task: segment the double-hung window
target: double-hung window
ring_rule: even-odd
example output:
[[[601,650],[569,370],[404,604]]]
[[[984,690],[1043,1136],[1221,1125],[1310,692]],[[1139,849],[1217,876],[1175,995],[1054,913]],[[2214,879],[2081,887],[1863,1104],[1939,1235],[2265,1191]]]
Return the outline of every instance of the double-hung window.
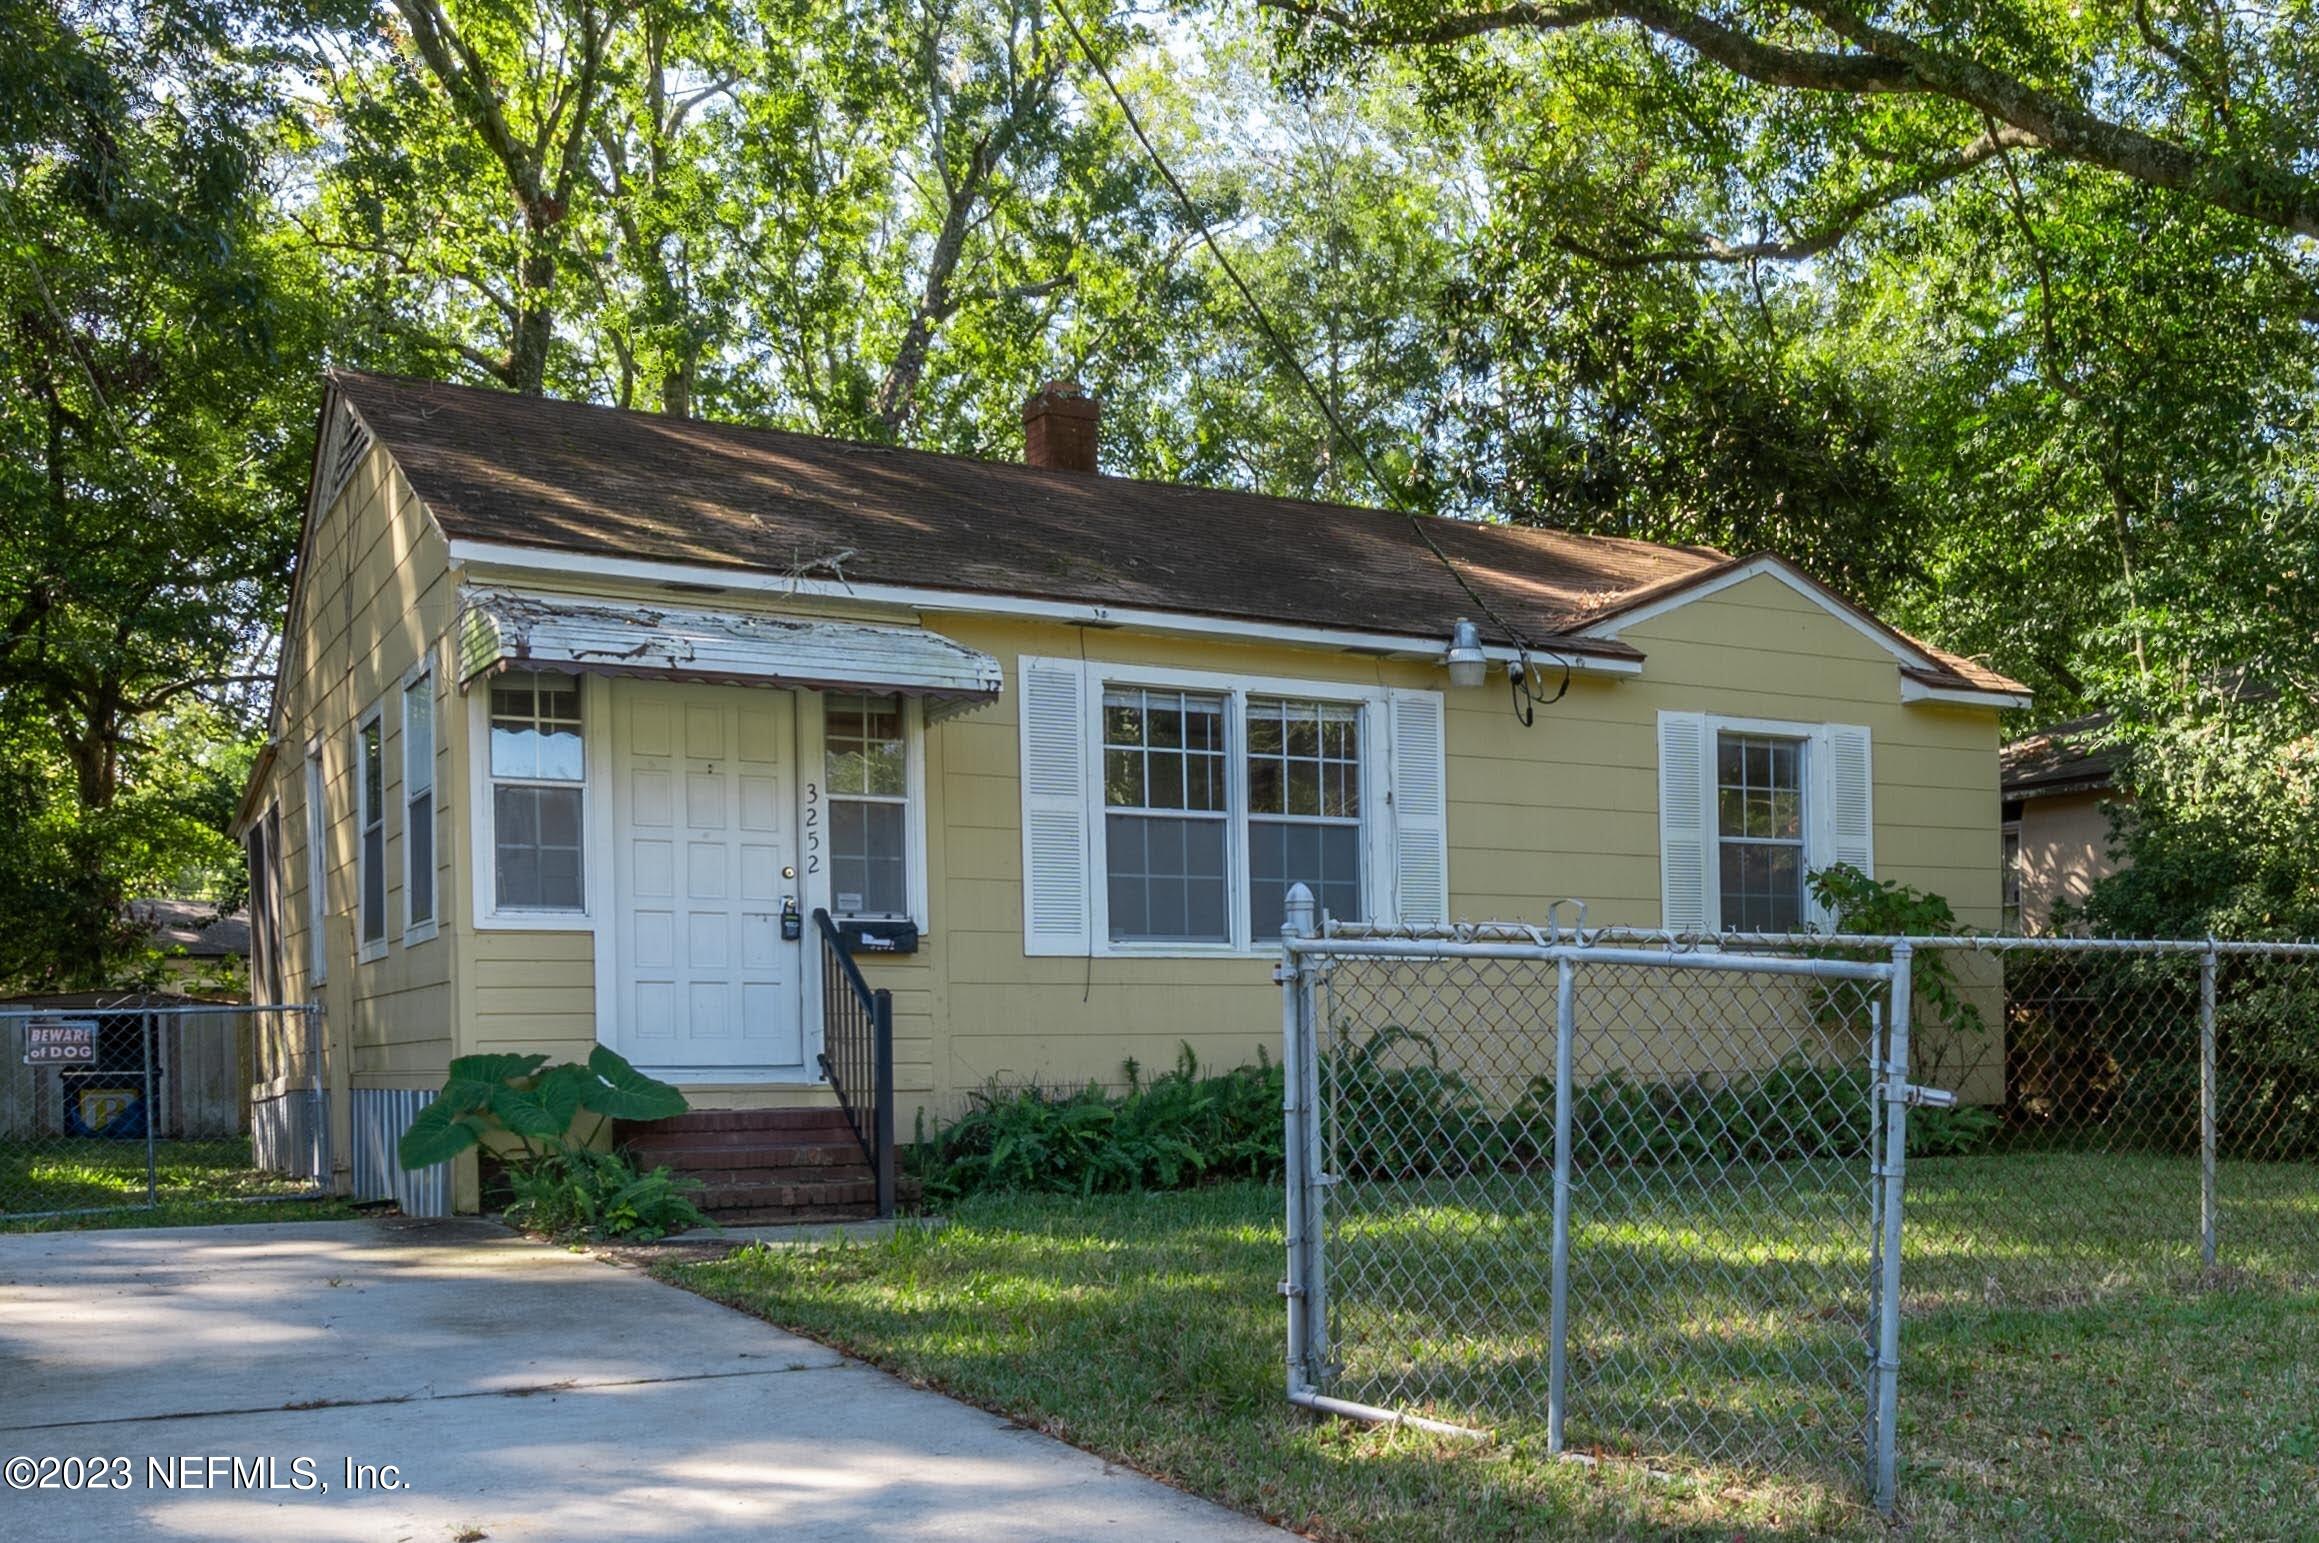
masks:
[[[380,710],[374,707],[357,727],[357,769],[359,832],[358,867],[360,954],[366,960],[382,956],[386,947],[386,877],[384,859],[384,807],[383,722]]]
[[[1103,696],[1103,783],[1110,938],[1115,942],[1232,942],[1227,856],[1229,828],[1225,698],[1221,695],[1139,687],[1110,687]]]
[[[1803,930],[1806,916],[1805,741],[1749,733],[1723,732],[1717,736],[1715,810],[1721,905],[1720,927],[1727,931],[1782,933]]]
[[[899,918],[909,915],[908,826],[909,773],[905,708],[899,697],[832,694],[824,698],[824,758],[829,807],[831,909],[837,916]]]
[[[1028,955],[1172,956],[1267,952],[1278,947],[1289,890],[1301,883],[1336,920],[1438,922],[1448,915],[1446,727],[1442,694],[1373,684],[1240,675],[1159,666],[1025,655],[1017,677],[1022,770],[1024,946]]]
[[[571,676],[532,672],[508,672],[492,679],[489,718],[489,769],[491,784],[495,908],[500,911],[579,912],[585,907],[583,852],[585,771],[581,681]]]
[[[1287,889],[1296,882],[1308,884],[1324,913],[1342,919],[1363,915],[1360,709],[1346,704],[1253,697],[1247,703],[1246,777],[1251,931],[1256,938],[1277,937],[1285,919]]]
[[[432,676],[423,672],[404,686],[402,720],[406,923],[405,944],[424,940],[435,933],[436,832],[434,788],[436,754]]]
[[[1873,877],[1873,746],[1868,727],[1833,723],[1793,723],[1663,709],[1657,715],[1660,873],[1663,927],[1682,933],[1824,931],[1837,920],[1809,894],[1809,875],[1839,865]]]

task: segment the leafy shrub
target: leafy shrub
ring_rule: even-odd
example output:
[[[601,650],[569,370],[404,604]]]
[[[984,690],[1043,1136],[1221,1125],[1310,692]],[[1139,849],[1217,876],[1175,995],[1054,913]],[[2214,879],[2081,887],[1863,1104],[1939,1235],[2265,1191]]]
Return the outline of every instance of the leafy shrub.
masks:
[[[1833,915],[1838,933],[1860,936],[1954,936],[1964,931],[1948,901],[1940,895],[1895,881],[1873,879],[1847,864],[1836,864],[1807,876],[1813,898]],[[1911,969],[1914,1027],[1910,1048],[1911,1081],[1945,1088],[1953,1079],[1950,1059],[1987,1034],[1988,1020],[1959,987],[1953,950],[1924,948],[1914,953]],[[1821,986],[1823,1010],[1834,1017],[1863,1021],[1865,998],[1886,994],[1881,984],[1846,982]],[[1883,960],[1889,957],[1882,949],[1850,950],[1831,948],[1832,956]]]
[[[652,1242],[670,1233],[711,1224],[689,1196],[694,1186],[662,1166],[641,1174],[619,1153],[576,1147],[509,1168],[508,1178],[516,1199],[506,1214],[517,1224],[558,1238],[585,1237]]]
[[[1429,1036],[1396,1024],[1375,1030],[1366,1041],[1323,1060],[1322,1088],[1339,1112],[1337,1162],[1350,1176],[1410,1178],[1494,1169],[1513,1156],[1512,1128],[1492,1118],[1463,1076],[1441,1068],[1438,1051]]]
[[[656,1120],[683,1113],[689,1107],[679,1089],[645,1075],[607,1046],[597,1045],[586,1063],[549,1064],[546,1055],[489,1054],[455,1058],[437,1098],[421,1111],[399,1140],[398,1159],[405,1169],[431,1166],[485,1143],[503,1154],[512,1147],[526,1161],[592,1144],[614,1120]],[[584,1135],[575,1135],[583,1116],[590,1117]]]
[[[444,1087],[399,1139],[398,1160],[405,1169],[431,1166],[481,1146],[501,1159],[516,1199],[507,1214],[522,1224],[553,1235],[651,1239],[708,1221],[685,1193],[691,1186],[662,1167],[640,1176],[624,1156],[596,1149],[614,1120],[656,1120],[683,1113],[689,1105],[679,1090],[639,1071],[615,1052],[599,1044],[586,1062],[549,1065],[546,1055],[490,1054],[453,1059]]]
[[[1875,1124],[1873,1081],[1864,1068],[1823,1066],[1793,1057],[1775,1068],[1718,1085],[1643,1083],[1613,1070],[1579,1088],[1572,1101],[1573,1158],[1576,1163],[1628,1166],[1680,1163],[1776,1162],[1868,1157]],[[1999,1128],[1998,1115],[1984,1108],[1963,1108],[1953,1111],[1915,1110],[1910,1113],[1909,1150],[1916,1155],[1950,1155],[1979,1149]],[[1523,1156],[1535,1161],[1551,1160],[1554,1088],[1551,1077],[1535,1078],[1506,1126],[1528,1132]]]
[[[1942,1156],[1965,1155],[1984,1149],[2002,1130],[2003,1120],[1996,1110],[1984,1106],[1962,1105],[1952,1109],[1920,1108],[1909,1111],[1907,1151],[1913,1156]]]
[[[931,1199],[1003,1189],[1093,1193],[1182,1187],[1213,1177],[1269,1177],[1282,1169],[1283,1083],[1280,1069],[1261,1053],[1257,1065],[1204,1075],[1193,1051],[1185,1044],[1173,1069],[1147,1082],[1135,1062],[1125,1063],[1126,1092],[1115,1096],[1102,1089],[990,1088],[976,1094],[966,1115],[931,1139],[920,1135],[912,1159]]]

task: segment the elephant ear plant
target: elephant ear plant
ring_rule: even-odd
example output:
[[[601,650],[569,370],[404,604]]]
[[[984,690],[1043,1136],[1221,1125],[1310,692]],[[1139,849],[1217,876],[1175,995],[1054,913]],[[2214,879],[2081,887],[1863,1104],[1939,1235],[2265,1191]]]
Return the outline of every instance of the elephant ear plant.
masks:
[[[516,1198],[508,1213],[511,1220],[558,1237],[583,1236],[647,1241],[708,1222],[681,1182],[664,1167],[639,1175],[625,1157],[596,1145],[616,1120],[647,1121],[679,1115],[689,1107],[680,1090],[646,1075],[608,1047],[596,1046],[586,1063],[549,1064],[546,1055],[489,1054],[453,1059],[443,1089],[401,1136],[397,1155],[404,1169],[427,1167],[481,1146],[501,1158]]]

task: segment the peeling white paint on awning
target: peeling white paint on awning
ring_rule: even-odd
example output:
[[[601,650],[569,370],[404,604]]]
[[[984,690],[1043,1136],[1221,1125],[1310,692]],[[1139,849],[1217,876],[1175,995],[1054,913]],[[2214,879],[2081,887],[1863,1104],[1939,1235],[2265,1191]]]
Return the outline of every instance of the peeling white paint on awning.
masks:
[[[701,681],[896,693],[924,698],[929,722],[996,700],[1003,680],[997,659],[927,629],[851,621],[687,609],[508,590],[463,587],[458,638],[460,683],[502,668],[530,668]]]

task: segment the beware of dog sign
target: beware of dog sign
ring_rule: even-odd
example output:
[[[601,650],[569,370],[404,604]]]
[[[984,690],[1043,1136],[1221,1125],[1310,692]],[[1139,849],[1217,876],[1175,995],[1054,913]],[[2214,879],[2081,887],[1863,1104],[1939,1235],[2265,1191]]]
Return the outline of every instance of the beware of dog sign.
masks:
[[[97,1024],[95,1019],[35,1018],[26,1020],[23,1062],[29,1066],[90,1065],[95,1063]]]

